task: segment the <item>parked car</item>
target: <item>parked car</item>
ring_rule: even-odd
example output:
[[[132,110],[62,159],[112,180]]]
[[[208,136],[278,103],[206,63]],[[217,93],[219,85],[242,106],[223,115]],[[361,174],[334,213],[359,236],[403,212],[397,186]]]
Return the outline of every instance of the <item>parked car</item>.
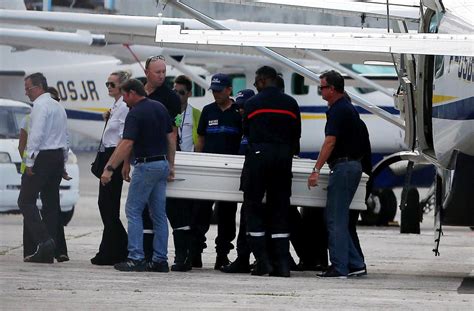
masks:
[[[19,211],[17,201],[21,185],[21,176],[20,172],[21,162],[21,158],[18,149],[20,126],[23,118],[31,112],[31,107],[23,102],[4,99],[0,99],[0,201],[0,213],[10,213]],[[74,212],[75,205],[79,198],[79,170],[76,157],[72,151],[69,151],[69,157],[66,165],[67,173],[73,178],[69,181],[61,180],[60,189],[61,217],[65,225],[70,221]],[[37,204],[41,209],[41,200],[38,199]]]

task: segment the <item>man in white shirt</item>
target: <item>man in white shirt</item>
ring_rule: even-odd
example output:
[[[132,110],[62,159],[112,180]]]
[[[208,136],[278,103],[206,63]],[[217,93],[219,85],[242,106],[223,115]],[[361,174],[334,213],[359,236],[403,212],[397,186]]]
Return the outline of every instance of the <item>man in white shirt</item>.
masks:
[[[56,237],[60,212],[59,187],[64,170],[64,164],[67,160],[67,117],[64,108],[50,96],[47,90],[47,80],[41,73],[35,73],[25,77],[25,93],[33,103],[30,122],[30,129],[26,151],[27,155],[25,172],[22,176],[22,183],[18,201],[18,205],[24,217],[24,225],[26,233],[37,245],[36,252],[24,258],[24,262],[53,263],[54,257],[55,243],[53,237]],[[42,201],[42,214],[36,205],[36,201],[40,192]]]

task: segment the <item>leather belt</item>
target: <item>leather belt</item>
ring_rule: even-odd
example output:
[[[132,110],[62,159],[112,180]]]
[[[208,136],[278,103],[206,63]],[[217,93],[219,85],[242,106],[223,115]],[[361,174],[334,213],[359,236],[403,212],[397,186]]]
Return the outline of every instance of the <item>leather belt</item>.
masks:
[[[137,158],[135,159],[135,163],[145,163],[159,161],[166,160],[166,156],[164,155],[159,155],[155,156],[145,157]]]
[[[360,161],[360,159],[358,159],[350,157],[341,157],[334,160],[330,163],[328,164],[330,169],[333,169],[335,165],[336,165],[343,162],[356,161]]]

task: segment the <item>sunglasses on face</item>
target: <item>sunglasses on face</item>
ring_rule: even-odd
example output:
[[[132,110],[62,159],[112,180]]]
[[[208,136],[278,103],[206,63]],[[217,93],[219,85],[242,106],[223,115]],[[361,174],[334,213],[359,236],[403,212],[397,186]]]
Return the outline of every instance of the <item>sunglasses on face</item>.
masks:
[[[186,95],[186,91],[182,90],[173,89],[174,92],[182,96]]]
[[[319,85],[318,87],[318,91],[321,92],[323,89],[331,87],[330,85],[323,86]]]
[[[145,64],[145,68],[148,68],[149,65],[152,61],[161,60],[165,61],[165,57],[163,55],[159,55],[157,56],[152,56],[148,58],[147,59]]]
[[[116,86],[117,85],[113,82],[106,82],[105,84],[107,88],[111,87],[109,88],[115,88]]]

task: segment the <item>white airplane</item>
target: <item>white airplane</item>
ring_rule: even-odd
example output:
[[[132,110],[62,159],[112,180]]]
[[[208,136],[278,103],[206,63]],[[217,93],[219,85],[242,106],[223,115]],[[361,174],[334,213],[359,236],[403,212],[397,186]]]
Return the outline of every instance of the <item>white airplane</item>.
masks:
[[[143,71],[140,64],[124,64],[150,55],[165,54],[174,66],[168,68],[168,81],[182,72],[196,78],[194,95],[189,101],[199,108],[213,101],[210,93],[205,91],[212,73],[219,71],[232,75],[235,92],[243,88],[252,88],[254,72],[258,66],[265,64],[273,65],[282,73],[286,86],[286,91],[299,101],[303,119],[302,157],[314,157],[324,138],[323,134],[326,105],[321,99],[314,84],[306,85],[309,81],[276,61],[267,59],[253,52],[213,52],[191,49],[137,45],[123,46],[122,43],[143,43],[152,44],[155,34],[154,29],[157,24],[180,24],[187,28],[210,29],[196,20],[182,19],[99,15],[71,13],[0,10],[0,16],[5,24],[0,30],[0,43],[8,45],[0,48],[2,59],[0,91],[1,96],[25,101],[21,86],[24,75],[36,71],[42,71],[59,91],[61,98],[67,109],[71,128],[80,133],[99,138],[102,128],[101,113],[109,107],[110,102],[104,82],[111,71],[119,69],[131,70],[134,77],[143,77]],[[355,64],[351,67],[356,70],[378,70],[374,73],[366,75],[384,83],[383,88],[377,85],[366,87],[372,80],[348,80],[348,90],[364,100],[382,106],[391,117],[398,114],[389,95],[395,91],[387,90],[386,86],[397,87],[393,82],[395,75],[393,67],[383,66],[364,66]],[[371,137],[375,162],[379,161],[387,154],[406,149],[403,139],[403,131],[399,126],[388,124],[363,109],[359,109],[368,126]],[[383,223],[392,220],[396,212],[396,198],[390,189],[376,192],[374,208],[379,217],[378,222]],[[227,21],[223,24],[236,29],[276,29],[287,30],[294,27],[302,31],[334,31],[338,27],[272,24]],[[28,28],[22,29],[12,28],[12,24],[56,27],[79,28],[88,30],[100,29],[107,37],[83,32],[67,33]],[[294,56],[310,68],[319,72],[335,64],[326,59],[324,64],[311,53],[295,51]],[[388,57],[375,54],[360,56],[342,54],[334,55],[327,53],[322,55],[341,61],[361,63],[369,57],[373,61],[387,61]],[[390,188],[403,179],[403,170],[394,175],[386,171],[380,187]],[[42,51],[34,48],[71,51],[115,56],[98,56],[64,52]],[[123,37],[126,30],[134,35],[133,40]],[[362,33],[368,30],[351,27],[352,32]],[[11,45],[19,50],[11,53]],[[204,68],[194,67],[187,64],[199,65]],[[108,46],[103,45],[106,37]],[[205,81],[198,78],[204,75]]]
[[[474,94],[472,68],[474,52],[474,26],[472,20],[474,5],[471,1],[437,0],[421,0],[420,14],[417,20],[419,27],[417,34],[407,33],[402,17],[397,17],[396,27],[400,33],[372,34],[335,33],[287,31],[229,31],[214,21],[179,1],[171,0],[167,2],[218,30],[183,30],[167,26],[157,26],[156,42],[162,46],[181,44],[201,46],[215,45],[240,49],[252,47],[265,54],[273,55],[266,47],[284,49],[360,52],[378,52],[393,55],[399,76],[399,86],[396,102],[401,111],[406,143],[412,151],[386,159],[386,164],[403,158],[415,162],[428,162],[437,166],[435,207],[436,215],[436,246],[434,250],[437,254],[442,225],[474,226],[474,214],[471,194],[473,189],[474,171]],[[280,0],[276,1],[238,1],[250,5],[291,8],[297,7],[312,10],[323,10],[329,7],[317,1]],[[330,9],[345,14],[361,15],[361,11],[351,11],[351,4],[343,5],[344,10]],[[305,73],[305,67],[293,66],[297,72]],[[401,125],[398,121],[386,119],[396,125]]]

